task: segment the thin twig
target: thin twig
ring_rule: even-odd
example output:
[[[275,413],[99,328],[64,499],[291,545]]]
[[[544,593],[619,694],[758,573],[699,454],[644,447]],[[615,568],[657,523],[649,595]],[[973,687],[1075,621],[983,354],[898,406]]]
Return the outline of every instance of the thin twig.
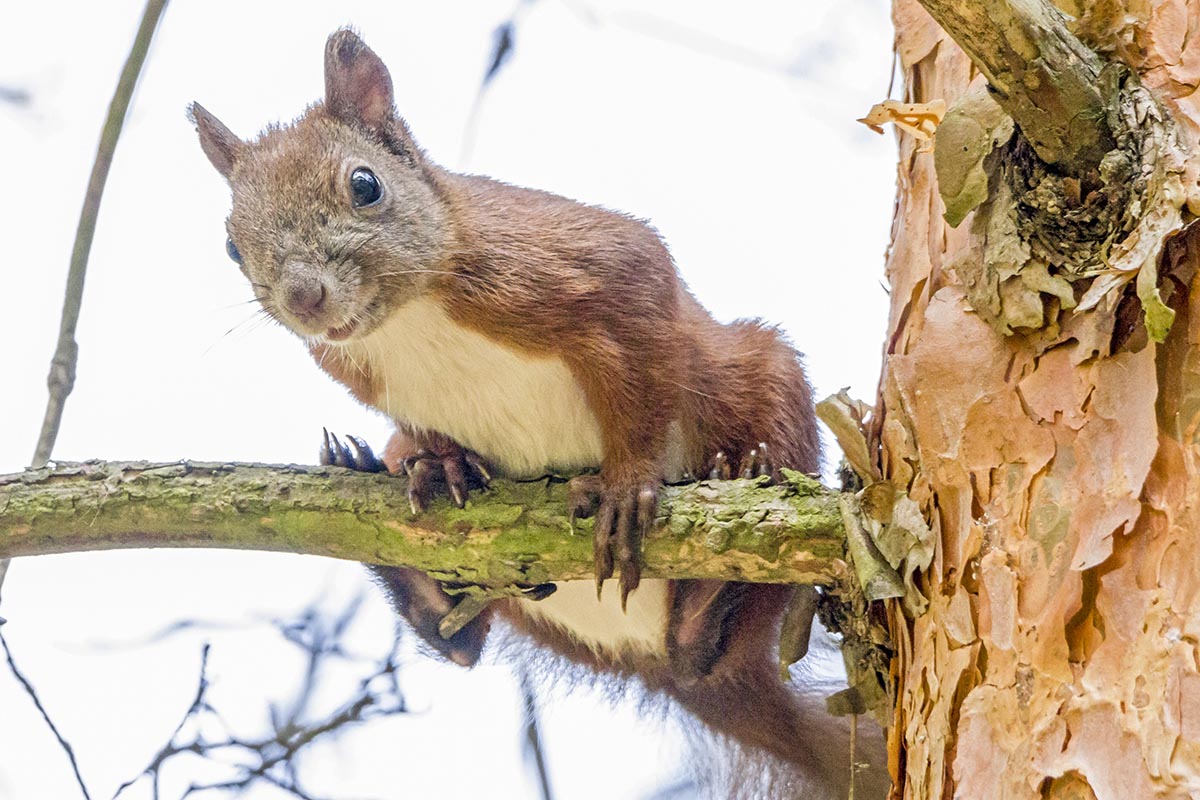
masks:
[[[85,275],[100,204],[109,170],[130,102],[152,38],[167,0],[148,0],[137,34],[121,74],[105,121],[81,211],[71,258],[58,340],[47,380],[49,395],[43,422],[31,464],[34,468],[43,466],[48,462],[60,427],[66,400],[74,385],[79,348],[74,337],[80,312]],[[7,572],[9,559],[0,559],[0,589]]]
[[[516,30],[519,21],[525,11],[536,0],[517,0],[517,4],[511,15],[497,26],[493,33],[493,44],[486,69],[474,99],[464,128],[462,148],[460,154],[460,167],[466,167],[473,153],[482,111],[483,100],[492,82],[514,54]]]
[[[9,86],[0,86],[0,102],[4,102],[19,106],[28,106],[32,100],[32,94],[27,90],[19,87]]]
[[[853,713],[850,717],[850,738],[849,742],[850,760],[850,770],[848,794],[847,800],[855,800],[855,788],[858,769],[856,748],[857,742],[857,727],[858,715]]]
[[[219,710],[205,696],[209,685],[206,668],[209,645],[204,645],[197,691],[192,703],[166,743],[139,774],[119,785],[114,800],[143,780],[150,783],[153,800],[160,800],[160,779],[166,766],[185,754],[221,768],[225,775],[211,782],[191,782],[180,799],[212,792],[241,793],[261,785],[271,785],[300,800],[318,800],[302,787],[296,763],[312,742],[329,740],[348,729],[379,718],[409,713],[397,678],[400,666],[398,640],[384,657],[367,659],[347,653],[343,639],[362,606],[362,595],[351,600],[340,615],[331,620],[311,605],[292,619],[273,619],[270,623],[282,637],[306,655],[305,674],[291,701],[267,707],[271,731],[264,736],[248,738],[231,733]],[[373,665],[373,670],[360,680],[355,690],[336,710],[314,720],[309,712],[314,697],[327,694],[326,666],[332,659]],[[223,731],[218,738],[212,734],[217,730]]]
[[[538,719],[538,711],[535,698],[526,669],[520,669],[518,677],[523,700],[526,723],[525,736],[528,756],[532,756],[534,767],[538,780],[542,800],[552,800],[553,794],[550,785],[545,757],[540,735]]]
[[[8,666],[12,674],[22,686],[32,701],[48,727],[54,735],[69,761],[82,794],[85,800],[90,800],[90,795],[79,769],[73,749],[60,732],[50,717],[33,686],[18,668],[14,660],[10,649],[2,632],[0,632],[0,644],[3,648]]]
[[[154,800],[158,800],[159,796],[157,780],[160,767],[165,760],[176,753],[172,746],[189,720],[202,711],[211,709],[206,700],[205,695],[209,685],[207,677],[207,663],[211,645],[206,641],[202,647],[197,691],[192,703],[181,719],[165,746],[158,752],[144,771],[137,776],[124,782],[118,787],[113,796],[114,800],[143,776],[150,776],[154,779],[153,794]]]
[[[58,341],[48,377],[49,398],[44,419],[32,463],[35,468],[45,465],[49,459],[59,430],[66,399],[74,385],[78,348],[74,337],[79,316],[87,264],[105,184],[131,99],[155,30],[168,0],[148,0],[141,22],[128,57],[122,71],[105,120],[81,211],[71,258]]]

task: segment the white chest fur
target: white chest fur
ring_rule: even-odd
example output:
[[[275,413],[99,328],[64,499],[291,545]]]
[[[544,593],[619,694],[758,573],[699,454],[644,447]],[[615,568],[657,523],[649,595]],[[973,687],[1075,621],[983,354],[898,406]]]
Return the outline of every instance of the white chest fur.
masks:
[[[410,302],[394,313],[370,336],[345,346],[354,363],[368,363],[383,386],[377,402],[388,415],[420,428],[443,433],[488,459],[510,477],[535,476],[550,468],[566,471],[601,465],[603,450],[599,426],[576,379],[560,359],[532,357],[495,342],[452,321],[435,301],[422,299]],[[545,600],[525,603],[526,613],[554,622],[584,644],[599,649],[664,653],[667,606],[666,581],[646,580],[628,599],[627,612],[621,612],[617,583],[610,582],[598,603],[593,581],[559,583],[557,592]],[[680,425],[669,426],[669,453],[676,462]]]
[[[522,605],[525,614],[554,622],[581,643],[600,651],[634,651],[655,655],[665,655],[665,637],[668,609],[668,581],[659,579],[642,580],[639,587],[629,595],[625,612],[620,607],[620,592],[617,580],[606,580],[601,598],[598,603],[594,581],[574,581],[558,583],[555,593],[540,601],[525,601]]]
[[[420,428],[443,433],[488,459],[510,476],[540,475],[547,468],[565,470],[599,466],[602,458],[601,431],[578,382],[560,358],[535,358],[493,341],[452,321],[436,301],[418,298],[396,311],[371,336],[347,346],[354,361],[368,360],[374,373],[383,380],[379,404],[390,415]]]

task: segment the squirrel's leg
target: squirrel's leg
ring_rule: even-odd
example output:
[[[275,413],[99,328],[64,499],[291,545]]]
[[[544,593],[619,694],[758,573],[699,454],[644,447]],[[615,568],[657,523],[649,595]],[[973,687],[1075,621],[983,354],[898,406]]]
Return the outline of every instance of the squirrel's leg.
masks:
[[[320,463],[369,472],[400,472],[407,469],[409,474],[409,499],[415,513],[427,503],[439,479],[460,507],[472,485],[484,485],[491,477],[481,459],[442,435],[426,443],[433,447],[399,430],[389,442],[382,459],[378,458],[367,444],[359,437],[345,436],[345,443],[326,430],[319,457]],[[457,664],[470,667],[478,660],[490,626],[490,611],[486,609],[449,638],[442,638],[438,624],[455,607],[457,600],[445,591],[441,583],[417,569],[391,566],[367,565],[386,590],[393,605],[422,639],[437,652]]]
[[[717,580],[677,580],[671,582],[673,588],[667,628],[667,654],[675,681],[684,686],[710,674],[727,647],[731,624],[743,606],[751,585]],[[614,526],[611,512],[607,521],[604,516],[603,483],[598,475],[586,475],[571,479],[568,485],[568,503],[572,519],[596,515],[595,549],[597,564],[607,564],[607,575],[597,570],[598,579],[611,576],[613,563],[611,552],[615,530],[620,531],[620,518],[629,501],[616,503],[618,523]],[[634,559],[640,556],[640,521],[653,519],[653,505],[636,509],[636,518],[625,522],[626,528],[617,537],[635,531],[638,537],[630,543]],[[624,579],[627,562],[621,561],[621,573]]]
[[[652,524],[656,516],[661,479],[624,481],[612,483],[605,480],[603,475],[583,475],[570,480],[568,486],[568,509],[572,520],[595,515],[593,534],[595,573],[598,592],[603,581],[619,571],[621,599],[623,607],[629,593],[637,587],[640,581],[641,542],[644,534]]]
[[[751,584],[710,580],[682,580],[675,583],[668,627],[667,650],[673,674],[683,685],[709,675],[728,647],[731,621],[739,617],[753,589]],[[733,463],[723,450],[716,452],[701,471],[711,479],[750,478],[773,475],[777,472],[768,444],[760,443],[743,454],[739,463]]]
[[[425,643],[447,659],[462,666],[472,666],[477,662],[490,627],[490,608],[485,610],[448,638],[443,638],[439,630],[439,623],[459,602],[445,591],[441,583],[419,570],[411,568],[375,565],[366,565],[385,589],[393,605]]]
[[[737,619],[752,588],[752,584],[707,579],[675,581],[667,628],[667,652],[672,674],[680,685],[687,685],[710,674],[728,647],[733,620]]]

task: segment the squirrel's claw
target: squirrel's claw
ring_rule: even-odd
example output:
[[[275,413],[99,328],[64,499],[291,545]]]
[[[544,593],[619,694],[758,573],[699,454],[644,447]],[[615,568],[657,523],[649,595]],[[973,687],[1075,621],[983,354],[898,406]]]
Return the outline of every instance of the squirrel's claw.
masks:
[[[640,568],[641,520],[635,519],[635,496],[627,494],[619,499],[617,506],[616,529],[612,544],[615,551],[616,560],[620,566],[619,586],[622,609],[625,609],[628,594],[640,584]]]
[[[572,533],[577,519],[593,517],[599,508],[602,485],[600,475],[579,475],[568,480],[568,510]]]
[[[708,475],[709,480],[724,479],[730,479],[732,476],[732,469],[726,454],[722,451],[718,451],[713,457]]]
[[[375,472],[387,472],[387,467],[374,453],[368,444],[361,437],[346,434],[345,438],[353,447],[355,451],[353,455],[354,468],[360,471]]]
[[[323,427],[322,430],[322,442],[319,453],[318,459],[318,463],[322,465],[337,465],[338,453],[340,445],[335,436]]]
[[[345,435],[348,444],[342,442],[336,435],[329,432],[326,428],[322,428],[323,438],[318,457],[320,465],[338,466],[365,472],[379,472],[386,471],[386,467],[375,455],[373,451],[362,438],[351,435]]]
[[[708,463],[706,469],[701,470],[701,474],[706,474],[709,480],[740,478],[753,478],[764,476],[776,477],[777,468],[767,443],[759,442],[757,446],[751,449],[743,455],[736,469],[725,451],[718,451]]]
[[[467,465],[475,474],[485,488],[490,484],[493,478],[486,464],[480,456],[472,451],[468,450],[463,450],[463,457]]]
[[[776,470],[768,446],[765,442],[760,442],[756,447],[751,449],[742,460],[739,471],[739,478],[754,478],[762,476],[774,476]]]
[[[604,581],[613,576],[614,566],[611,545],[612,531],[616,514],[615,506],[610,502],[601,500],[593,531],[593,550],[597,600],[601,595]]]
[[[403,465],[409,477],[408,498],[414,514],[421,513],[443,485],[456,507],[464,507],[471,489],[486,488],[492,477],[481,457],[469,450],[455,446],[435,452],[425,449],[404,460]]]
[[[572,527],[576,519],[596,515],[593,530],[593,551],[597,598],[601,595],[603,582],[615,574],[619,574],[622,609],[626,606],[627,597],[640,584],[641,544],[644,535],[653,524],[657,509],[659,482],[652,482],[614,489],[606,489],[602,477],[597,475],[585,475],[571,479],[568,485],[568,506]]]
[[[432,474],[431,459],[425,458],[415,458],[405,461],[404,465],[408,478],[407,494],[411,510],[414,515],[421,513],[427,505],[426,500],[432,493]]]

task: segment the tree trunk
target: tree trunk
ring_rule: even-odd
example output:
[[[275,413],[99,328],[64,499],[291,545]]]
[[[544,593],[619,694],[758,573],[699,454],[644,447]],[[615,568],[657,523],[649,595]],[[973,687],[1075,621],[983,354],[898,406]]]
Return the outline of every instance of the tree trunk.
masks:
[[[984,76],[916,0],[894,0],[898,55],[909,103],[944,99],[950,106],[933,154],[921,153],[912,137],[901,135],[898,195],[887,272],[891,287],[889,339],[870,437],[878,455],[877,474],[917,503],[935,534],[932,562],[915,577],[917,603],[888,600],[898,685],[890,740],[897,798],[1134,798],[1200,796],[1200,293],[1194,285],[1200,243],[1183,226],[1197,202],[1200,48],[1188,40],[1200,30],[1200,6],[1182,1],[1059,2],[1066,27],[1107,64],[1126,64],[1133,75],[1117,96],[1108,69],[1096,81],[1113,120],[1124,113],[1153,140],[1125,179],[1129,217],[1106,230],[1079,218],[1118,199],[1105,180],[1115,161],[1102,161],[1097,175],[1049,174],[1063,195],[1039,208],[1049,219],[1025,227],[1044,195],[1021,170],[1036,149],[1023,148],[1021,113],[992,92],[1017,122],[1015,136],[983,92]],[[949,163],[978,146],[982,173]],[[971,2],[924,2],[952,30],[939,9]],[[1099,248],[1080,258],[1062,252],[1089,244]]]

